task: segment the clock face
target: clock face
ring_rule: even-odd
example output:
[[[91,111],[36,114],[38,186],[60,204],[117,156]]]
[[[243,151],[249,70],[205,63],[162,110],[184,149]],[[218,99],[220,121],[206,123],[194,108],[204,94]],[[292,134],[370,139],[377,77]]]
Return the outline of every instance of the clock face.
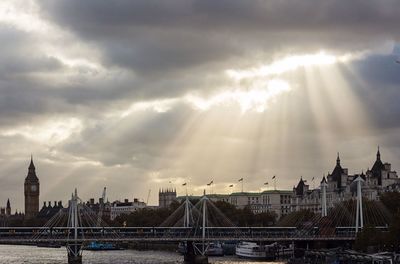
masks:
[[[37,191],[37,185],[32,185],[31,187],[31,191],[35,191],[33,192]]]

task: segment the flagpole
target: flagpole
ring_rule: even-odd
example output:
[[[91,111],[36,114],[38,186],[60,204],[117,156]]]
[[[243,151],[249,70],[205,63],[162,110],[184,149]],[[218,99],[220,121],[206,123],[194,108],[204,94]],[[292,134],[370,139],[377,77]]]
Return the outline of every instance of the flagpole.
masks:
[[[234,186],[235,185],[231,184],[227,187],[229,188],[233,188]],[[232,189],[230,189],[230,193],[232,193]]]
[[[242,186],[241,192],[243,193],[243,178],[241,178],[237,181],[241,182],[241,186]]]
[[[186,182],[181,185],[184,186],[185,186],[186,194],[187,197],[188,195],[187,182]]]

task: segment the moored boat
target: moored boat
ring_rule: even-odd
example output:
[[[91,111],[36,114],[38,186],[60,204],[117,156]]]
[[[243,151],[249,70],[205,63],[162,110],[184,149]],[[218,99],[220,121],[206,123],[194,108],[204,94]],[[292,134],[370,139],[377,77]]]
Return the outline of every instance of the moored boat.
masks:
[[[86,250],[98,251],[103,250],[120,250],[121,248],[115,244],[113,243],[103,243],[94,241],[92,242],[91,242],[86,246],[83,248]]]
[[[224,254],[224,250],[221,243],[217,242],[212,242],[214,243],[210,243],[207,249],[207,255],[210,256],[223,256]]]
[[[275,258],[277,243],[275,243],[268,245],[263,245],[252,242],[240,242],[236,247],[236,255],[241,258],[255,259],[262,260],[271,260]]]

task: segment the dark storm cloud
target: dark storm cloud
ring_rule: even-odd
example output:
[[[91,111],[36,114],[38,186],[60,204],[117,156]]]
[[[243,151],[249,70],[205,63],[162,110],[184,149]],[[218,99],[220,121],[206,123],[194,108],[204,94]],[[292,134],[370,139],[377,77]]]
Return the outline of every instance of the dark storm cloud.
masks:
[[[334,167],[336,151],[351,153],[347,156],[357,157],[368,151],[373,159],[375,148],[371,142],[381,142],[395,154],[385,156],[398,169],[399,146],[397,141],[400,124],[399,93],[399,65],[393,63],[393,57],[374,55],[349,63],[352,73],[342,69],[352,91],[375,127],[362,131],[350,114],[339,115],[333,108],[332,101],[344,109],[354,100],[329,96],[321,81],[317,98],[310,98],[301,70],[276,76],[294,85],[286,100],[277,99],[277,103],[269,105],[265,113],[241,113],[239,105],[217,106],[203,112],[194,109],[182,97],[189,93],[204,96],[234,90],[235,83],[223,72],[227,69],[249,69],[291,54],[314,53],[322,49],[335,53],[350,53],[376,47],[393,40],[399,40],[400,2],[393,0],[374,1],[290,0],[256,1],[230,0],[113,1],[101,0],[37,1],[41,8],[40,18],[52,28],[54,35],[11,27],[0,26],[0,142],[3,149],[0,153],[0,176],[21,192],[30,152],[38,155],[41,181],[56,186],[47,197],[58,199],[61,190],[68,192],[85,181],[94,183],[86,187],[92,193],[102,189],[104,183],[96,178],[104,177],[116,193],[131,194],[136,191],[146,196],[145,177],[154,171],[161,170],[162,185],[168,182],[167,178],[193,176],[193,186],[204,184],[204,178],[213,175],[217,181],[226,182],[248,175],[249,188],[256,190],[262,182],[261,178],[273,173],[280,175],[284,189],[301,175],[319,175]],[[77,118],[82,126],[63,141],[51,142],[51,135],[40,140],[22,133],[26,124],[46,133],[43,123],[64,118]],[[118,116],[133,103],[155,101],[165,99],[177,100],[168,111],[161,113],[150,110],[134,112],[124,117]],[[362,157],[349,168],[357,171],[370,165]],[[324,112],[322,123],[329,127],[321,128],[314,117]],[[329,142],[321,142],[317,139],[327,135]],[[326,157],[321,145],[333,156]],[[49,191],[50,187],[43,185],[43,190]],[[318,109],[311,105],[317,100]]]
[[[378,87],[376,89],[383,93],[385,92],[387,86],[395,85],[399,85],[400,81],[400,64],[396,63],[396,55],[391,55],[373,54],[362,60],[358,60],[351,64],[357,72],[367,84],[378,85],[383,82],[387,85],[386,87]]]
[[[357,93],[358,97],[364,106],[371,120],[375,126],[381,129],[396,128],[400,128],[400,106],[399,102],[400,94],[400,64],[396,63],[396,57],[392,55],[385,55],[373,54],[363,59],[355,61],[349,65],[355,74],[347,77],[352,86],[352,90]],[[361,84],[356,80],[362,80]]]
[[[56,72],[64,67],[60,61],[39,51],[38,46],[39,40],[32,34],[27,33],[8,26],[0,26],[0,40],[1,44],[0,55],[0,112],[2,113],[0,117],[0,126],[8,126],[22,122],[27,123],[38,119],[40,115],[65,111],[65,105],[62,99],[53,95],[54,91],[50,88],[49,83],[37,80],[33,75],[38,74]]]
[[[41,2],[43,12],[61,26],[69,29],[103,50],[105,63],[129,67],[141,73],[165,72],[178,69],[182,70],[205,64],[212,64],[217,61],[231,59],[256,51],[262,52],[324,48],[329,49],[362,49],[383,38],[390,39],[398,38],[398,24],[400,24],[400,2],[391,0],[381,1],[326,1],[308,0],[295,2],[286,0],[282,1],[199,1],[149,1],[145,0],[137,1],[91,1],[59,1],[48,0]]]
[[[141,76],[136,76],[129,71],[118,68],[104,69],[100,71],[83,66],[68,66],[55,57],[47,54],[40,46],[44,40],[31,32],[22,31],[10,26],[0,26],[0,41],[2,45],[0,52],[0,110],[2,114],[0,118],[0,126],[9,126],[21,123],[34,123],[53,115],[64,115],[95,116],[102,115],[105,109],[118,108],[124,108],[137,101],[180,96],[190,90],[199,90],[206,84],[221,83],[220,77],[212,73],[206,73],[188,72],[185,76],[170,79],[162,78],[150,80]],[[156,67],[168,67],[168,64],[161,64]],[[155,62],[148,61],[149,68]],[[170,47],[164,49],[173,49],[173,43]],[[126,63],[130,63],[127,59]]]
[[[15,77],[22,74],[27,74],[37,72],[46,72],[50,70],[56,70],[62,68],[62,63],[55,58],[38,52],[36,51],[37,47],[36,43],[38,40],[33,36],[10,27],[0,26],[0,41],[1,45],[0,56],[0,79],[7,79]]]
[[[364,28],[386,26],[388,31],[395,30],[399,12],[399,3],[393,0],[373,1],[326,1],[308,0],[295,2],[286,0],[262,1],[252,1],[228,0],[216,1],[208,0],[202,1],[198,0],[186,1],[177,0],[169,1],[148,1],[144,0],[134,1],[121,0],[112,2],[104,0],[99,1],[91,0],[82,2],[77,0],[67,1],[46,0],[42,5],[49,13],[63,25],[87,34],[99,37],[100,33],[117,36],[124,32],[129,32],[130,27],[159,28],[184,28],[204,30],[211,30],[225,29],[233,32],[243,30],[301,30],[331,28],[343,26],[356,26]],[[348,29],[342,28],[343,32]],[[118,31],[113,30],[118,27]]]

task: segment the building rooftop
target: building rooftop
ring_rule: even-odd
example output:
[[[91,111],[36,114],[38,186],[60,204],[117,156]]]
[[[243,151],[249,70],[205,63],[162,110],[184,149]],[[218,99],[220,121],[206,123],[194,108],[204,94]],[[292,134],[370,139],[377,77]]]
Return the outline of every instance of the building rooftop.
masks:
[[[279,193],[290,194],[288,193],[292,194],[294,192],[291,190],[266,190],[262,192],[263,194],[266,193]]]

